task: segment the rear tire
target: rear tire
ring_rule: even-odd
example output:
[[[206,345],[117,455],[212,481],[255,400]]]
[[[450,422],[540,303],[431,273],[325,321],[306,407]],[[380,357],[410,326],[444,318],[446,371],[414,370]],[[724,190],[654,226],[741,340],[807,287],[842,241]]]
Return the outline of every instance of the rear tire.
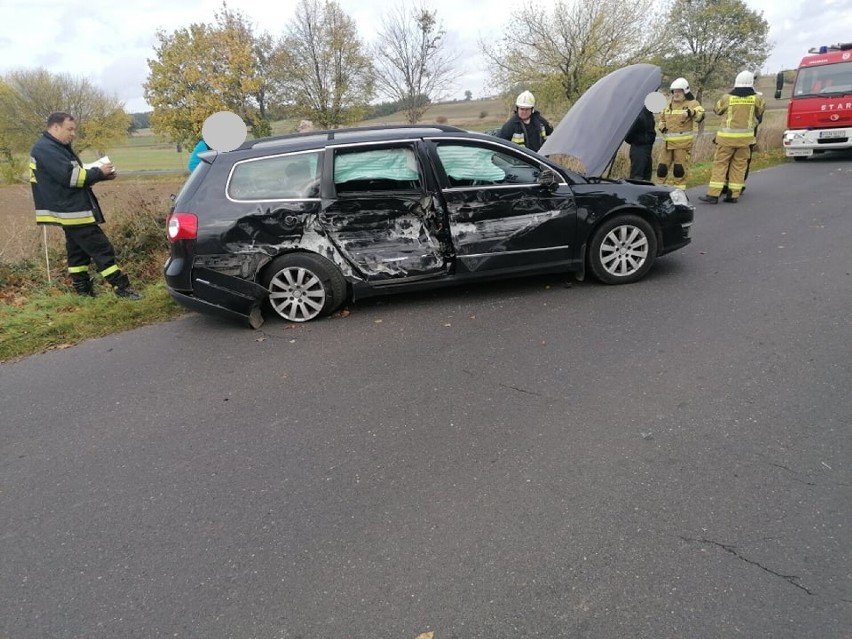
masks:
[[[628,214],[616,216],[604,222],[596,231],[590,244],[589,255],[589,263],[592,271],[597,279],[606,284],[624,284],[636,282],[647,274],[654,262],[657,254],[657,238],[653,228],[647,221],[637,215]]]
[[[275,258],[264,271],[260,282],[270,291],[267,300],[270,309],[283,319],[292,322],[306,322],[335,311],[345,302],[347,290],[346,282],[341,272],[332,262],[321,256],[309,253],[290,253]]]
[[[807,160],[809,158],[802,156],[794,156],[793,158],[795,162],[803,162]]]

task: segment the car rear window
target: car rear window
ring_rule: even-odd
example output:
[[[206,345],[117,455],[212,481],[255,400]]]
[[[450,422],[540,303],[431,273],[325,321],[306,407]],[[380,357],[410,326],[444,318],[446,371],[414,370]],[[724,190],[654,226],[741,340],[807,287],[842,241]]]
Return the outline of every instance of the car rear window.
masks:
[[[228,196],[236,200],[305,199],[319,197],[319,182],[320,152],[313,151],[244,161],[235,165],[228,183]]]

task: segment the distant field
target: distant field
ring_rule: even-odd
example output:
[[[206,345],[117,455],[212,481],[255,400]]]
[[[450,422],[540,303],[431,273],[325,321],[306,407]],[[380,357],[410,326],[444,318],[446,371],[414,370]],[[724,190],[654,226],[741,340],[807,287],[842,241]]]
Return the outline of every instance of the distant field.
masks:
[[[177,150],[176,145],[160,140],[147,129],[133,134],[126,143],[107,152],[120,172],[134,171],[171,171],[177,173],[184,172],[192,147]],[[499,126],[509,117],[510,105],[504,100],[497,97],[480,100],[458,101],[434,104],[429,107],[421,121],[429,124],[446,119],[445,123],[465,129],[482,132]],[[756,89],[763,93],[769,111],[782,111],[786,109],[788,99],[774,100],[775,76],[768,76],[757,79]],[[387,116],[364,121],[362,125],[399,124],[407,122],[404,113],[398,112]],[[703,101],[707,114],[704,130],[712,131],[718,128],[719,118],[711,112],[715,96],[709,96]],[[282,120],[272,123],[273,134],[283,134],[295,131],[298,120]],[[560,118],[544,111],[544,115],[556,126]],[[97,156],[92,152],[83,154],[83,160],[93,160]]]

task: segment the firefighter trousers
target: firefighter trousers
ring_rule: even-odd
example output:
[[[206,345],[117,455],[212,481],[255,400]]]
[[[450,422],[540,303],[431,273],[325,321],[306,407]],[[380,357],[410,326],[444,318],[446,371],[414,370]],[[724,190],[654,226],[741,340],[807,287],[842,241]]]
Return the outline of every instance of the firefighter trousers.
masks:
[[[715,151],[713,164],[707,194],[712,197],[718,197],[726,185],[726,180],[731,197],[738,198],[744,186],[746,173],[750,156],[750,150],[749,146],[736,147],[732,146],[717,146]]]
[[[680,148],[668,149],[664,148],[661,152],[657,169],[658,184],[664,185],[665,184],[681,189],[686,189],[687,174],[691,158],[691,148]]]
[[[74,289],[80,293],[90,293],[92,289],[92,284],[89,274],[89,265],[93,260],[100,275],[112,286],[118,288],[125,288],[130,284],[127,277],[116,265],[114,248],[105,234],[99,226],[92,224],[80,226],[64,226],[68,267]]]

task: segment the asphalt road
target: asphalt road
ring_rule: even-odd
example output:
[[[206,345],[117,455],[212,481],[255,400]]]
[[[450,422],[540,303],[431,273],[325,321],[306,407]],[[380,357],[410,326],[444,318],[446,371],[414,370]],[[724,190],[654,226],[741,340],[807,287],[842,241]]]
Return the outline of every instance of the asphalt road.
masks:
[[[435,639],[558,637],[650,638],[785,637],[826,639],[852,636],[852,445],[852,321],[852,215],[849,209],[852,161],[834,156],[753,173],[740,204],[698,205],[693,245],[659,261],[646,281],[622,288],[538,278],[355,304],[351,315],[294,327],[271,321],[257,332],[195,315],[0,366],[0,638],[413,638],[432,630]]]

